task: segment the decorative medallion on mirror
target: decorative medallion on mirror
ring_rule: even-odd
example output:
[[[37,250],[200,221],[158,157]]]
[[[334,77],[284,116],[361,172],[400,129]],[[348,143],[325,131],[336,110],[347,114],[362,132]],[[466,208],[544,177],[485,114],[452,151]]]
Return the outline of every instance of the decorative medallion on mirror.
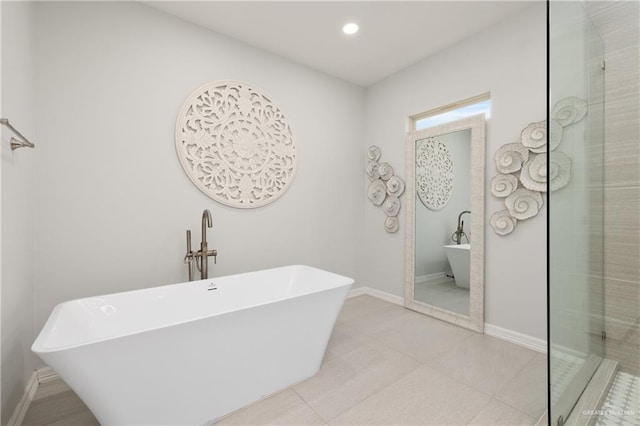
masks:
[[[291,184],[296,170],[296,148],[290,127],[283,113],[270,97],[247,83],[231,80],[211,81],[198,88],[187,98],[178,115],[175,134],[175,140],[178,157],[187,175],[198,189],[214,200],[231,207],[240,208],[256,208],[272,203],[284,194]]]
[[[522,130],[520,142],[505,144],[496,151],[495,158],[496,168],[499,173],[491,179],[491,190],[493,195],[504,199],[505,209],[493,213],[490,219],[491,226],[498,235],[507,235],[513,232],[518,222],[535,217],[543,206],[543,193],[547,193],[547,186],[554,192],[569,184],[571,176],[571,160],[569,156],[558,149],[561,145],[565,128],[581,121],[587,113],[587,104],[584,100],[574,97],[568,97],[557,102],[551,112],[551,123],[548,130],[546,120],[530,124]],[[547,160],[550,164],[547,170]]]
[[[449,200],[453,188],[454,176],[453,162],[448,147],[436,137],[425,139],[418,144],[416,148],[416,190],[421,202],[428,208],[432,210],[439,210],[443,208]]]
[[[484,324],[484,213],[485,127],[484,114],[482,114],[408,133],[406,144],[407,196],[406,205],[406,219],[407,227],[405,251],[405,306],[409,309],[435,317],[478,332],[483,332]]]
[[[401,178],[394,174],[392,166],[386,162],[380,162],[381,154],[380,148],[376,146],[370,146],[367,153],[367,166],[366,170],[367,176],[370,182],[367,192],[368,197],[375,206],[380,206],[383,210],[386,216],[384,224],[385,230],[389,233],[396,233],[399,227],[398,215],[401,207],[400,200],[400,196],[405,192],[405,183]]]

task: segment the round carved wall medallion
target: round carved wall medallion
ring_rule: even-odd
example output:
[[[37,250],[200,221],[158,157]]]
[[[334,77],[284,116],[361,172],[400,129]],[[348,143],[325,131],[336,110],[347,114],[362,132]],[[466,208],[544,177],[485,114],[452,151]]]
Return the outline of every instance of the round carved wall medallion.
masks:
[[[283,114],[268,96],[246,83],[232,80],[222,80],[207,83],[193,92],[184,103],[177,119],[175,139],[178,156],[185,171],[194,184],[209,197],[225,205],[238,208],[255,208],[271,203],[283,195],[292,182],[296,169],[296,149],[290,128]]]
[[[416,151],[416,188],[419,198],[426,207],[432,210],[440,210],[446,205],[450,197],[453,188],[454,174],[453,163],[450,152],[444,143],[437,138],[428,138],[420,141]]]

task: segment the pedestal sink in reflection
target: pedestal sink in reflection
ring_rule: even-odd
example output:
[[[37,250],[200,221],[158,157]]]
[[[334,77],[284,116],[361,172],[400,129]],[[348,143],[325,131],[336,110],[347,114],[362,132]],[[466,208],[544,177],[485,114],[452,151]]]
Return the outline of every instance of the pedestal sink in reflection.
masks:
[[[444,246],[446,255],[454,275],[455,284],[459,287],[470,289],[470,244],[461,244],[459,245],[448,245]]]

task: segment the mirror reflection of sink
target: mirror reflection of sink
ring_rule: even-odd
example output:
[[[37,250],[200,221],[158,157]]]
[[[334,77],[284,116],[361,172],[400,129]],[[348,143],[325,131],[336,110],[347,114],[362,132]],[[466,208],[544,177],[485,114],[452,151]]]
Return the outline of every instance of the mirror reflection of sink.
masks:
[[[469,289],[470,287],[470,244],[462,244],[458,245],[447,245],[443,246],[448,260],[454,275],[454,281],[457,286]]]

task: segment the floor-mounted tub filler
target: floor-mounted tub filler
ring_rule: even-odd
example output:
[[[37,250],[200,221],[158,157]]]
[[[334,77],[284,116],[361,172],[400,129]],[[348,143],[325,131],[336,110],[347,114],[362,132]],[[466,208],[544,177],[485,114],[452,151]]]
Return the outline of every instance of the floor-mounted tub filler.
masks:
[[[33,351],[58,373],[86,404],[102,425],[179,424],[201,424],[215,419],[315,374],[319,369],[333,328],[353,280],[349,278],[306,266],[289,266],[268,270],[75,300],[57,305],[32,347]]]

